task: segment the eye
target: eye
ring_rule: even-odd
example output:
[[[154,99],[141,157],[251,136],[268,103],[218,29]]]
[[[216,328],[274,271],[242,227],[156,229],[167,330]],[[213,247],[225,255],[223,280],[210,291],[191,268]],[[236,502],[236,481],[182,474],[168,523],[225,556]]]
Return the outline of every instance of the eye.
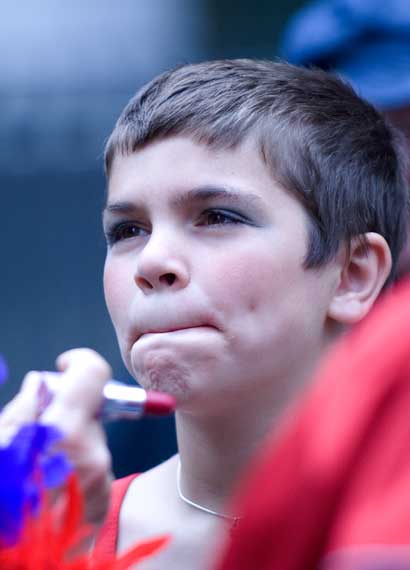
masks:
[[[127,240],[133,238],[140,237],[148,235],[148,231],[137,224],[132,222],[120,222],[122,223],[115,224],[111,227],[105,232],[107,244],[111,246],[121,241]]]
[[[199,225],[211,226],[212,225],[221,225],[236,224],[245,223],[246,221],[243,217],[236,213],[231,211],[212,209],[204,211],[201,216]]]

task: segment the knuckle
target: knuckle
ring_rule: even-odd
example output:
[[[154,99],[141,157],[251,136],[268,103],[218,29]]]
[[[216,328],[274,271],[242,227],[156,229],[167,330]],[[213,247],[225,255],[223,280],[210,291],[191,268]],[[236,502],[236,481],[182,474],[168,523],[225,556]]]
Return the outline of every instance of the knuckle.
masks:
[[[21,385],[20,390],[17,395],[20,400],[24,400],[31,403],[34,406],[37,402],[37,398],[39,389],[43,379],[42,373],[38,371],[29,371],[24,377]]]
[[[84,437],[85,430],[74,427],[63,432],[63,439],[61,444],[70,459],[79,472],[83,481],[92,481],[96,479],[103,479],[110,475],[112,462],[110,453],[105,443],[105,440],[100,439],[96,433],[94,438]]]
[[[13,412],[16,407],[17,400],[17,396],[14,397],[14,398],[7,403],[5,405],[2,410],[0,414],[0,426],[6,422],[8,422],[11,415],[13,415]]]
[[[26,387],[21,389],[17,395],[5,405],[0,414],[0,426],[7,424],[13,424],[17,425],[27,423],[37,418],[38,405],[37,392]]]
[[[88,348],[77,348],[65,352],[59,355],[57,359],[57,366],[63,369],[70,367],[77,367],[102,377],[109,377],[111,374],[111,368],[107,361],[98,353],[92,349]]]
[[[35,388],[38,385],[41,379],[41,374],[39,371],[31,370],[24,377],[22,382],[22,386],[21,390],[29,389],[31,390],[34,384]]]
[[[0,427],[0,446],[6,446],[11,442],[18,430],[19,425],[7,424],[1,424]]]

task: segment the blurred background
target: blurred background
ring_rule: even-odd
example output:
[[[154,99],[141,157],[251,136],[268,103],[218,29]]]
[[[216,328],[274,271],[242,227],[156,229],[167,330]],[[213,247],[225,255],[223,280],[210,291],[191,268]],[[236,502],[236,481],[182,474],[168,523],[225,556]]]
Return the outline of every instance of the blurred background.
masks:
[[[2,272],[0,349],[9,364],[10,378],[0,391],[1,406],[17,391],[24,373],[30,369],[53,369],[56,355],[71,347],[88,346],[100,352],[111,364],[117,379],[130,381],[120,359],[115,338],[104,304],[101,280],[105,249],[101,226],[101,213],[106,192],[101,159],[104,143],[120,111],[137,88],[154,75],[176,64],[225,57],[252,57],[273,58],[279,55],[301,64],[315,64],[345,72],[376,104],[392,113],[400,125],[409,125],[407,107],[410,96],[410,58],[408,0],[392,0],[399,11],[394,21],[392,5],[381,0],[333,0],[312,3],[301,0],[248,1],[208,0],[96,0],[61,2],[50,0],[2,0],[0,26],[0,183],[3,220],[0,225]],[[109,425],[107,430],[117,476],[146,469],[175,452],[173,418]],[[386,80],[379,64],[381,59],[391,72]],[[371,46],[382,36],[386,41],[378,51]],[[395,61],[401,62],[396,75],[391,76]],[[364,48],[363,56],[357,65],[357,53]],[[399,95],[394,87],[404,85]]]

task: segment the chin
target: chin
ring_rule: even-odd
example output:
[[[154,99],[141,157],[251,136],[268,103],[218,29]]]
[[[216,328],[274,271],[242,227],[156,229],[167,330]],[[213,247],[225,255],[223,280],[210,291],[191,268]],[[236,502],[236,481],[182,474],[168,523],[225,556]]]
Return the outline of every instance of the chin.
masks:
[[[191,376],[190,370],[182,364],[176,362],[172,359],[168,358],[162,358],[155,357],[146,360],[143,367],[133,370],[134,374],[138,381],[144,389],[163,392],[171,395],[175,397],[177,401],[185,401],[189,393],[189,380]]]

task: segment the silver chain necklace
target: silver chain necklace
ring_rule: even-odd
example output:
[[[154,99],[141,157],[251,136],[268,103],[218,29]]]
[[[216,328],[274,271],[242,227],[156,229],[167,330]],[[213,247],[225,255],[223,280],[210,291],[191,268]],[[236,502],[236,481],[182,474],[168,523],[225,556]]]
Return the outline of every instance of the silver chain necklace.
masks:
[[[218,512],[196,503],[189,499],[182,493],[181,486],[181,463],[182,462],[178,461],[177,472],[177,488],[178,494],[181,500],[187,504],[195,508],[204,512],[218,517],[230,522],[231,523],[230,530],[231,534],[237,527],[242,517],[237,516],[233,516]]]

